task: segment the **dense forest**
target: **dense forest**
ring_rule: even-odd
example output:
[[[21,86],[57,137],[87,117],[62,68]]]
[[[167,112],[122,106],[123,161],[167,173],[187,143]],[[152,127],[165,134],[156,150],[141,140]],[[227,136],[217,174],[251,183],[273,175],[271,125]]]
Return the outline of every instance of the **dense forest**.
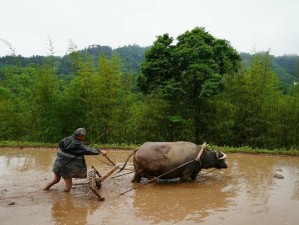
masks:
[[[199,143],[206,142],[217,145],[258,147],[263,148],[299,148],[299,84],[299,62],[297,56],[286,56],[274,57],[267,52],[254,54],[238,53],[227,40],[218,39],[201,28],[195,28],[178,36],[176,41],[167,34],[158,36],[152,46],[146,47],[132,45],[114,49],[108,46],[93,45],[83,50],[76,49],[75,45],[70,44],[68,54],[62,57],[51,56],[35,56],[27,58],[13,54],[0,58],[0,139],[53,143],[70,134],[78,127],[85,127],[88,131],[89,141],[93,143],[139,144],[148,141],[174,141],[183,140]]]

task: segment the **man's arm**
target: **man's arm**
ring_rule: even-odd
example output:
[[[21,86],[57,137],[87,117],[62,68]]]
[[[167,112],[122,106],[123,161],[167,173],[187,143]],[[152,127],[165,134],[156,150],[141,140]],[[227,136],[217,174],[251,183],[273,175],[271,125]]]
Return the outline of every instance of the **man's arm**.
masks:
[[[92,148],[81,143],[82,144],[76,145],[77,146],[73,149],[73,153],[77,155],[98,155],[102,152],[100,150],[93,148]]]

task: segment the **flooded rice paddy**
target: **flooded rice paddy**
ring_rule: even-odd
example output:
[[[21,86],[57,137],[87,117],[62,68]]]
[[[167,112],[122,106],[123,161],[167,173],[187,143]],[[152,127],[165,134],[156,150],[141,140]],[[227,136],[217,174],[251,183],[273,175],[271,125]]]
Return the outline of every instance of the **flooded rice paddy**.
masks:
[[[228,154],[227,161],[229,168],[225,170],[217,170],[207,174],[211,170],[203,170],[201,175],[196,181],[182,184],[166,182],[152,183],[135,189],[120,196],[120,194],[138,185],[129,183],[133,174],[108,179],[102,183],[102,195],[106,198],[105,202],[99,202],[94,194],[90,191],[84,179],[74,179],[74,184],[70,193],[63,193],[64,184],[62,180],[48,192],[42,191],[43,187],[52,179],[52,167],[56,154],[56,149],[0,149],[0,212],[1,224],[11,225],[18,224],[116,224],[212,224],[233,225],[246,224],[277,225],[286,224],[293,225],[298,224],[299,218],[299,157],[293,157],[235,154]],[[112,168],[106,164],[107,160],[101,156],[85,156],[89,171],[92,165],[103,175]],[[131,151],[119,150],[109,150],[108,157],[118,164],[123,163]],[[128,168],[132,170],[132,162]],[[128,169],[123,173],[129,173]]]

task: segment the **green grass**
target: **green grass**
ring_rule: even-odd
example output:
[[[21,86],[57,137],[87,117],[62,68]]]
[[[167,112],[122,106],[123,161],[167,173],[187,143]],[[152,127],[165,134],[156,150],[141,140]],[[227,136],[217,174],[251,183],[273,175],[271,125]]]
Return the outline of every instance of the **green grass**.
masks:
[[[50,143],[34,142],[20,141],[19,141],[0,141],[0,147],[56,147],[58,146],[57,142],[56,144]]]
[[[216,149],[222,151],[226,153],[242,153],[257,154],[261,154],[280,155],[295,156],[299,156],[299,149],[262,149],[254,148],[246,146],[242,147],[238,147],[216,146],[212,146],[211,145],[212,149]]]
[[[0,141],[0,147],[55,147],[53,148],[58,147],[58,143],[50,143],[36,142],[18,141]],[[95,144],[91,146],[95,148],[116,149],[135,149],[139,147],[137,145],[127,144],[122,143],[120,144]]]
[[[236,147],[220,146],[210,145],[210,148],[213,149],[222,151],[226,153],[238,153],[259,154],[281,155],[294,156],[299,156],[299,149],[262,149],[254,148],[246,146],[242,147]],[[0,147],[54,147],[54,148],[58,146],[58,143],[50,143],[34,142],[12,141],[0,141]],[[136,149],[140,146],[137,145],[129,144],[120,143],[122,144],[95,144],[91,147],[97,148],[108,149]]]

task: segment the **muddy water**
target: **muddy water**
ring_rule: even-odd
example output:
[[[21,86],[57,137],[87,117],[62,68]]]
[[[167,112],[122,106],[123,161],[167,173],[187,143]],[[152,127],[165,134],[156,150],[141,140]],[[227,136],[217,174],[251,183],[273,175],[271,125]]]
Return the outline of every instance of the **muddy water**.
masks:
[[[209,169],[202,171],[202,175],[194,182],[180,184],[168,182],[161,182],[140,187],[121,196],[120,194],[136,186],[130,183],[131,174],[107,180],[102,183],[102,195],[107,199],[103,202],[98,202],[93,194],[85,184],[85,180],[79,179],[74,180],[74,185],[70,193],[63,193],[63,180],[47,192],[40,191],[52,177],[51,169],[56,155],[56,150],[42,149],[35,150],[25,149],[0,149],[0,224],[153,224],[221,224],[225,225],[244,224],[260,224],[265,225],[298,224],[299,218],[299,158],[273,156],[228,154],[228,169],[209,173]],[[111,167],[102,162],[108,162],[101,156],[86,156],[88,168],[94,165],[103,176]],[[123,163],[131,151],[109,151],[108,156],[117,163]],[[283,179],[274,178],[275,174],[282,175]]]

